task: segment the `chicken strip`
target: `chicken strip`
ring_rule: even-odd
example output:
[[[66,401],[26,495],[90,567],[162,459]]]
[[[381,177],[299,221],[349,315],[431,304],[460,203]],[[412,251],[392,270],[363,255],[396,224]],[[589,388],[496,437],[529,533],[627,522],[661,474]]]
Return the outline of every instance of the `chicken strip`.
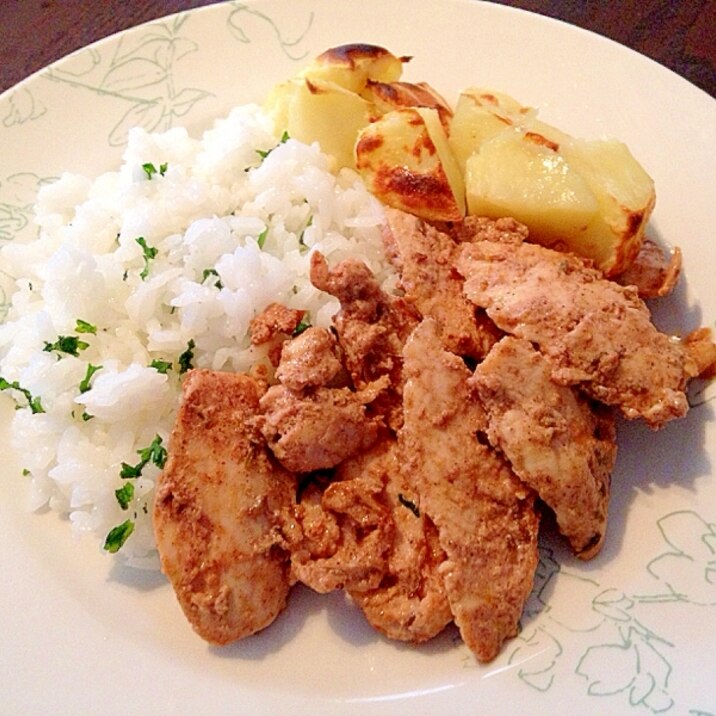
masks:
[[[389,259],[399,273],[406,300],[415,306],[423,316],[430,316],[438,322],[445,347],[456,354],[476,359],[482,359],[498,339],[500,332],[482,309],[478,309],[464,296],[462,288],[463,278],[455,271],[454,263],[458,246],[451,237],[412,215],[396,209],[385,208],[387,223],[383,231],[383,242]]]
[[[387,295],[383,292],[367,266],[357,259],[348,259],[329,269],[326,259],[320,252],[314,252],[311,259],[311,281],[315,287],[336,297],[341,302],[341,310],[334,316],[333,321],[343,353],[344,364],[351,376],[355,386],[360,389],[387,375],[389,387],[378,399],[372,408],[386,417],[388,424],[397,429],[402,421],[401,397],[402,383],[402,347],[408,335],[420,319],[419,314],[402,298]]]
[[[424,642],[439,634],[452,619],[452,614],[439,568],[445,557],[435,526],[419,508],[419,498],[403,470],[399,458],[398,444],[394,436],[387,436],[366,456],[359,456],[342,464],[339,470],[342,479],[351,479],[351,475],[361,476],[367,472],[380,474],[384,485],[382,499],[389,509],[394,528],[383,579],[376,588],[368,590],[349,589],[350,596],[361,609],[372,626],[389,638],[412,643]]]
[[[499,241],[482,241],[462,248],[456,267],[465,278],[464,290],[469,299],[483,308],[503,331],[536,343],[552,365],[552,380],[563,385],[578,385],[592,397],[609,405],[618,406],[627,419],[643,418],[654,430],[667,421],[682,416],[689,410],[684,388],[696,368],[683,345],[677,340],[658,331],[653,324],[648,309],[635,290],[605,279],[583,259],[529,243],[507,243]]]
[[[358,591],[374,589],[381,583],[386,572],[388,551],[392,543],[394,526],[388,509],[382,501],[383,484],[380,472],[366,471],[357,476],[342,476],[339,470],[323,489],[319,482],[311,480],[303,490],[296,508],[293,529],[285,530],[289,538],[293,578],[320,593],[324,593],[343,588]],[[370,462],[370,453],[358,459]]]
[[[582,559],[592,558],[601,548],[606,528],[611,473],[616,456],[615,421],[611,411],[603,409],[598,412],[571,387],[557,385],[551,380],[549,363],[528,341],[508,337],[501,340],[478,367],[469,382],[476,390],[488,418],[487,436],[491,444],[505,455],[517,475],[538,493],[541,499],[554,511],[559,529],[567,537],[574,552]]]
[[[284,512],[291,509],[295,499],[295,477],[270,461],[260,436],[251,424],[259,409],[259,387],[246,375],[194,370],[185,379],[181,404],[171,437],[167,462],[158,482],[153,514],[155,534],[163,572],[169,578],[182,609],[198,635],[211,643],[223,644],[252,634],[268,626],[285,607],[289,591],[289,559],[280,530]]]
[[[452,613],[464,641],[480,661],[489,661],[497,655],[504,640],[516,634],[524,603],[530,593],[538,557],[537,548],[538,518],[534,508],[534,493],[515,476],[508,464],[476,435],[485,428],[485,416],[478,402],[472,398],[468,380],[470,373],[461,359],[442,348],[437,325],[432,319],[425,319],[408,340],[405,347],[404,425],[399,434],[402,458],[420,496],[420,507],[436,525],[446,557],[441,568]]]

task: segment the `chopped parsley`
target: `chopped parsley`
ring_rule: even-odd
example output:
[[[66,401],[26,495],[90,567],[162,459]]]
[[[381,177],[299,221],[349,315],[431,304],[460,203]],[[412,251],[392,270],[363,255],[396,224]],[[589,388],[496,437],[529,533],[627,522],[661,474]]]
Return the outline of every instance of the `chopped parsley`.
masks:
[[[159,359],[153,359],[149,367],[153,368],[161,374],[166,374],[172,368],[172,364],[170,361],[166,361]]]
[[[147,177],[150,181],[158,172],[160,176],[164,176],[166,172],[168,167],[168,163],[161,163],[158,170],[152,162],[148,162],[141,165]]]
[[[310,317],[307,311],[306,312],[292,333],[292,337],[298,336],[310,327],[311,327]]]
[[[310,215],[307,222],[300,234],[298,244],[299,242],[299,253],[303,255],[308,251],[310,247],[305,243],[304,236],[306,230],[312,225],[314,216]]]
[[[155,435],[155,437],[150,445],[137,451],[141,461],[134,465],[123,462],[121,464],[120,477],[123,479],[131,479],[140,477],[145,466],[151,462],[162,470],[167,460],[167,450],[162,445],[162,439],[159,435]]]
[[[257,242],[259,249],[263,249],[268,235],[268,226],[257,236]]]
[[[13,381],[11,382],[0,376],[0,391],[5,390],[15,390],[23,394],[29,404],[23,407],[29,407],[33,414],[46,413],[41,403],[41,398],[32,395],[30,391],[21,386],[18,381]],[[18,408],[23,406],[18,405]]]
[[[139,237],[134,240],[139,244],[143,251],[144,267],[140,274],[140,278],[144,281],[147,277],[149,272],[149,262],[156,257],[158,250],[155,248],[148,245],[144,237]]]
[[[416,517],[420,517],[420,513],[419,509],[414,502],[408,499],[401,493],[399,493],[398,498],[400,503],[411,511]]]
[[[76,332],[82,334],[91,334],[96,335],[97,331],[97,327],[90,323],[81,319],[77,319],[75,329]]]
[[[84,422],[86,422],[94,418],[95,416],[85,411],[85,412],[82,413],[81,418]]]
[[[127,510],[134,496],[135,491],[134,484],[130,482],[127,482],[120,488],[114,491],[116,498],[122,510]]]
[[[179,356],[178,361],[180,374],[185,373],[193,367],[194,352],[195,344],[194,340],[190,339],[187,345],[187,349]]]
[[[111,553],[115,553],[118,552],[130,536],[134,530],[134,522],[128,519],[121,524],[111,529],[107,535],[104,546],[105,550]]]
[[[202,283],[206,281],[210,276],[219,277],[217,270],[213,268],[204,269],[202,276]],[[214,283],[215,288],[222,289],[223,285],[220,279]]]
[[[256,150],[257,153],[262,160],[266,158],[275,148],[275,147],[268,150]],[[285,143],[290,137],[287,130],[284,130],[279,141],[279,145]]]
[[[92,377],[97,371],[101,370],[103,366],[99,365],[93,365],[92,363],[88,364],[85,376],[79,385],[79,389],[80,393],[86,393],[90,388],[90,382]]]
[[[52,352],[65,353],[76,357],[79,355],[79,351],[84,350],[89,347],[88,343],[82,340],[77,336],[64,336],[60,335],[55,343],[45,342],[43,350],[45,352]]]

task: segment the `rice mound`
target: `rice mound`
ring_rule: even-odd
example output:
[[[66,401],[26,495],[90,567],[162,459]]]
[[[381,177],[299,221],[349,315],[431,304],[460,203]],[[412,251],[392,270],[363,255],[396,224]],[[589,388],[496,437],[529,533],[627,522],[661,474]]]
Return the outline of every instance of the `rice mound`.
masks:
[[[382,208],[353,171],[330,172],[330,160],[317,146],[275,137],[270,120],[257,105],[237,107],[196,140],[180,127],[159,134],[133,129],[120,168],[93,179],[69,173],[40,189],[34,214],[40,232],[32,241],[18,239],[0,248],[0,267],[16,281],[6,320],[0,327],[0,376],[15,387],[5,389],[18,403],[10,430],[31,487],[31,508],[46,507],[68,516],[75,532],[93,534],[103,543],[110,529],[130,519],[135,529],[120,551],[131,566],[158,568],[151,519],[152,492],[160,468],[149,459],[141,468],[130,504],[124,510],[115,493],[129,481],[120,477],[122,466],[142,463],[141,453],[159,436],[166,447],[179,400],[183,371],[189,366],[241,372],[266,359],[265,348],[251,346],[247,332],[251,319],[273,301],[307,311],[312,325],[327,326],[338,307],[336,300],[314,289],[308,277],[311,249],[319,249],[332,264],[350,256],[362,257],[388,291],[396,282],[381,249]],[[80,340],[74,354],[57,348],[61,336]],[[38,398],[44,412],[30,410],[29,398]]]

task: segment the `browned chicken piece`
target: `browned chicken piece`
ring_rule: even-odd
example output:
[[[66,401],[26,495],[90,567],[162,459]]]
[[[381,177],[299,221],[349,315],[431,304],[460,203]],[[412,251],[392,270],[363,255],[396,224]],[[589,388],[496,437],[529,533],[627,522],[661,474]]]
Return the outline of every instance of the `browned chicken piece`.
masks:
[[[422,315],[434,318],[440,326],[444,344],[447,349],[459,355],[477,359],[483,358],[498,339],[501,333],[483,310],[478,308],[464,296],[462,288],[463,278],[455,271],[454,263],[458,246],[451,237],[412,215],[396,209],[386,208],[387,223],[383,231],[383,241],[387,256],[398,272],[406,300],[415,306]]]
[[[527,227],[512,217],[505,217],[494,219],[486,217],[469,215],[459,222],[454,222],[438,225],[439,229],[446,232],[458,243],[468,242],[473,243],[480,241],[498,241],[506,243],[520,243],[527,240],[529,232]]]
[[[354,479],[343,479],[340,473],[323,489],[316,483],[311,483],[303,490],[295,511],[294,529],[284,529],[289,541],[293,577],[319,593],[324,593],[339,589],[366,590],[376,588],[383,579],[387,566],[387,554],[393,539],[394,526],[388,509],[381,499],[383,488],[381,476],[374,472],[367,471]],[[369,453],[359,459],[369,461]]]
[[[401,467],[396,438],[388,436],[377,444],[369,455],[356,457],[340,465],[339,474],[345,480],[371,473],[378,473],[384,484],[383,501],[388,506],[394,529],[388,553],[384,576],[376,588],[368,590],[348,589],[352,599],[361,608],[370,624],[388,638],[415,643],[424,642],[439,634],[452,619],[452,614],[439,568],[445,557],[435,526],[419,508],[419,497]]]
[[[684,346],[696,366],[695,371],[696,375],[704,379],[711,379],[716,378],[716,345],[713,340],[711,328],[705,327],[701,327],[688,334],[683,340]]]
[[[590,559],[600,550],[606,529],[611,474],[616,456],[614,415],[609,409],[596,410],[571,387],[557,385],[550,379],[550,363],[526,340],[508,337],[501,340],[478,367],[469,382],[476,390],[488,418],[487,436],[491,444],[503,453],[518,476],[539,494],[540,498],[554,511],[559,529],[580,559]]]
[[[625,286],[631,285],[636,287],[640,297],[644,299],[662,297],[671,293],[679,278],[682,265],[682,255],[680,249],[677,247],[667,254],[661,247],[652,240],[645,239],[635,259],[626,270],[615,278],[618,283]]]
[[[182,401],[170,440],[167,463],[158,481],[153,515],[156,540],[163,570],[173,586],[182,609],[198,635],[212,643],[223,644],[252,634],[268,626],[285,607],[289,591],[289,558],[280,529],[284,512],[291,510],[295,499],[295,477],[271,463],[260,435],[251,425],[259,409],[259,390],[256,383],[246,375],[195,370],[185,378]]]
[[[305,389],[330,385],[344,370],[338,356],[336,341],[330,331],[317,327],[310,327],[302,333],[283,344],[280,362],[276,372],[277,379],[285,386],[293,391],[301,391]]]
[[[268,342],[278,335],[290,336],[297,328],[305,314],[304,310],[290,309],[279,303],[272,303],[251,321],[249,328],[251,343],[255,345],[261,345]]]
[[[642,418],[655,430],[667,421],[682,416],[689,410],[684,388],[696,368],[683,345],[677,340],[658,331],[651,321],[649,310],[633,288],[624,287],[603,278],[601,273],[576,256],[559,252],[535,244],[482,241],[463,246],[457,265],[465,279],[464,292],[476,305],[481,306],[503,331],[536,343],[552,365],[552,380],[563,385],[578,385],[592,397],[609,405],[618,406],[627,419]]]
[[[516,477],[506,462],[488,445],[476,437],[485,427],[486,417],[468,385],[469,371],[460,358],[442,349],[437,324],[431,319],[425,319],[408,340],[405,347],[404,425],[398,437],[405,466],[420,495],[420,507],[436,525],[446,558],[440,569],[454,618],[464,641],[480,661],[489,661],[497,655],[504,640],[516,634],[524,603],[530,593],[538,558],[537,546],[538,518],[534,508],[534,493]]]
[[[267,345],[267,356],[272,366],[276,366],[279,361],[283,343],[295,332],[306,312],[302,310],[290,309],[279,303],[272,303],[251,321],[249,328],[250,339],[253,345]]]
[[[363,261],[349,258],[330,269],[324,256],[316,251],[311,258],[311,281],[315,287],[336,297],[341,302],[341,309],[333,318],[343,356],[344,364],[351,376],[355,386],[360,389],[385,376],[389,378],[390,386],[371,407],[384,416],[391,427],[398,428],[402,419],[401,399],[402,377],[402,347],[407,337],[419,320],[419,315],[404,299],[385,294]]]
[[[320,387],[304,393],[297,393],[282,385],[271,386],[262,398],[260,404],[262,415],[260,421],[261,431],[269,447],[279,462],[288,470],[301,473],[330,468],[356,453],[370,448],[377,438],[382,419],[366,415],[366,405],[374,401],[381,392],[380,387],[374,384],[362,391],[352,391],[347,388],[330,388]]]

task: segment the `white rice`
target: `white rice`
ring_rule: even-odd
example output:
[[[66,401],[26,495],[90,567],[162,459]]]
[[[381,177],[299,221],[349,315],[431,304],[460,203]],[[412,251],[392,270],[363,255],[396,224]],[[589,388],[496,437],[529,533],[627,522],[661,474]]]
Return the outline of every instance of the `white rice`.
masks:
[[[192,366],[241,372],[265,358],[264,350],[250,345],[247,333],[250,320],[272,301],[307,310],[312,324],[327,326],[338,307],[335,300],[311,287],[308,275],[311,248],[320,249],[332,264],[351,255],[362,257],[388,289],[394,280],[380,247],[381,207],[352,172],[331,173],[329,159],[316,147],[274,137],[269,119],[255,106],[238,107],[197,140],[180,128],[157,134],[132,130],[121,168],[93,179],[67,174],[40,190],[36,207],[37,237],[30,241],[16,240],[0,249],[0,267],[17,280],[6,321],[0,328],[0,376],[23,389],[5,388],[21,408],[15,411],[11,428],[31,488],[33,509],[46,507],[68,516],[75,532],[93,534],[102,546],[110,529],[130,519],[135,529],[119,552],[134,566],[157,567],[150,506],[159,467],[149,459],[138,478],[121,479],[121,465],[141,463],[139,452],[159,436],[166,447],[177,407],[181,383],[179,357],[193,344]],[[62,336],[75,336],[89,345],[75,356],[45,348]],[[134,484],[134,497],[125,511],[114,494],[128,482]],[[90,366],[102,366],[90,378],[88,391],[79,392]],[[77,332],[78,319],[96,327],[96,334]],[[27,396],[38,398],[45,412],[31,412]],[[165,374],[150,365],[157,360],[172,362]],[[139,236],[157,255],[145,259]],[[148,162],[159,170],[150,179],[142,166]]]

